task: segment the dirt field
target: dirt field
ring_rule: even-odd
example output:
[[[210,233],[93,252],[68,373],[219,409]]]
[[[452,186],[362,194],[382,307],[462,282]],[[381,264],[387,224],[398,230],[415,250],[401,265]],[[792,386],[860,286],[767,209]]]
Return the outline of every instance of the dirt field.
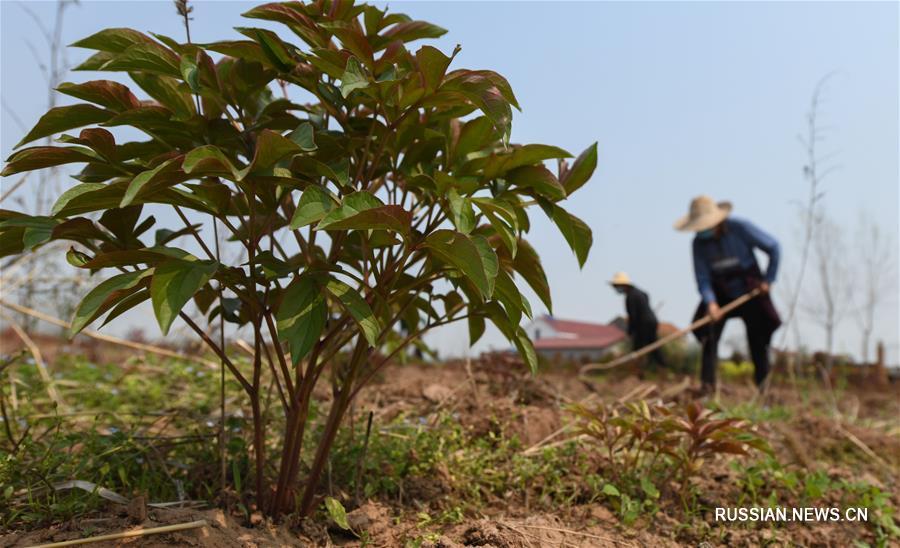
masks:
[[[529,490],[494,497],[474,515],[467,514],[455,523],[423,523],[422,514],[440,509],[457,488],[454,470],[447,469],[428,477],[410,478],[402,500],[371,500],[354,509],[348,506],[348,519],[358,537],[323,524],[327,522],[270,524],[252,515],[250,524],[237,510],[150,510],[145,520],[137,524],[124,507],[111,506],[101,514],[44,529],[0,536],[0,547],[24,546],[75,539],[130,529],[205,520],[207,525],[199,529],[94,545],[99,546],[202,546],[206,547],[301,546],[483,546],[506,547],[557,546],[661,546],[694,545],[751,546],[766,545],[851,546],[855,541],[874,542],[871,526],[859,523],[716,524],[711,514],[687,515],[675,501],[660,503],[660,508],[626,526],[608,504],[593,502],[560,506],[551,510],[529,501]],[[355,407],[356,421],[372,410],[376,428],[401,415],[421,417],[424,424],[447,412],[472,436],[489,436],[493,432],[520,439],[523,452],[539,444],[550,447],[572,435],[558,432],[570,418],[563,406],[589,397],[607,401],[636,398],[686,401],[691,397],[687,378],[642,380],[633,375],[609,376],[587,385],[570,372],[550,372],[534,377],[507,364],[489,360],[440,366],[399,366],[389,371],[390,385],[383,379],[365,391]],[[837,405],[845,419],[840,425],[824,413],[829,403],[821,393],[803,394],[786,386],[777,386],[763,409],[787,410],[783,419],[759,421],[759,431],[770,443],[777,460],[787,468],[823,470],[831,480],[863,480],[889,494],[889,506],[900,507],[897,471],[900,466],[900,401],[896,385],[881,392],[850,387],[841,392]],[[696,481],[703,508],[748,506],[740,498],[738,471],[731,465],[732,458],[709,461]],[[752,398],[753,389],[745,380],[723,380],[722,406],[732,406]],[[826,500],[816,505],[841,506],[841,500]]]

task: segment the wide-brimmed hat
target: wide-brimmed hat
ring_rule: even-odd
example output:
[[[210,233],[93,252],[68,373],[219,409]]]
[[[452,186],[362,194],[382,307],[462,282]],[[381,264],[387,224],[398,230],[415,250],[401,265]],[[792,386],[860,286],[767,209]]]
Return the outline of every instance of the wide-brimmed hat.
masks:
[[[726,201],[717,203],[709,196],[703,195],[695,198],[691,201],[688,214],[677,220],[674,224],[675,229],[681,231],[692,231],[697,232],[709,229],[715,227],[727,218],[732,209],[732,204]]]
[[[617,286],[631,286],[633,285],[628,275],[624,272],[617,272],[609,282],[610,285]]]

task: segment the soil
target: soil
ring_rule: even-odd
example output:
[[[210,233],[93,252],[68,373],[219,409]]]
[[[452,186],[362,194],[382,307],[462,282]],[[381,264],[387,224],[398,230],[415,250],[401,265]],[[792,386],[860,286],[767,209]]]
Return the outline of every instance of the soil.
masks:
[[[712,516],[699,517],[713,532],[686,531],[676,503],[627,527],[602,504],[579,504],[558,508],[553,513],[532,511],[516,496],[492,502],[480,516],[469,516],[460,524],[422,528],[417,524],[417,512],[447,493],[441,472],[411,487],[405,504],[369,501],[348,513],[350,524],[367,539],[367,546],[403,546],[417,537],[421,546],[446,547],[476,546],[501,548],[551,546],[668,546],[695,545],[704,537],[703,545],[742,546],[770,545],[849,546],[856,540],[872,541],[871,531],[860,523],[787,523],[776,528],[716,525]],[[376,423],[385,423],[405,412],[434,418],[439,410],[450,412],[475,435],[500,429],[504,435],[517,435],[526,448],[546,440],[563,426],[566,416],[561,406],[590,396],[605,400],[638,397],[688,401],[690,379],[679,377],[649,381],[624,373],[587,384],[565,369],[532,376],[507,356],[489,356],[468,364],[461,362],[438,366],[420,365],[397,366],[388,372],[390,382],[380,379],[353,405],[357,420],[373,410]],[[761,423],[760,430],[768,438],[780,462],[825,469],[831,478],[862,479],[893,493],[891,504],[900,508],[897,471],[900,467],[900,387],[894,385],[878,390],[849,387],[837,403],[842,413],[857,420],[840,428],[820,410],[832,404],[824,395],[802,396],[788,386],[773,387],[768,404],[791,409],[790,420]],[[118,506],[96,516],[43,529],[0,536],[0,548],[38,545],[141,528],[203,520],[208,524],[197,529],[101,543],[90,546],[191,546],[206,547],[361,546],[361,540],[314,522],[273,524],[254,515],[248,524],[239,514],[221,510],[151,509],[143,515]],[[740,507],[735,473],[724,459],[707,463],[707,470],[698,481],[707,506]],[[722,400],[731,403],[750,400],[755,392],[749,381],[726,381]],[[320,395],[328,399],[330,390]]]

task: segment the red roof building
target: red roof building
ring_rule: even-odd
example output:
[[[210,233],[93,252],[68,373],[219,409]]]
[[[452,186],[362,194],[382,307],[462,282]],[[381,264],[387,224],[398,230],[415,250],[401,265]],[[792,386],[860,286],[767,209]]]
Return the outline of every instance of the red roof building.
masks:
[[[537,318],[525,329],[532,340],[538,354],[551,359],[578,360],[597,360],[608,354],[617,344],[627,341],[627,335],[623,330],[613,325],[567,320],[545,315]]]

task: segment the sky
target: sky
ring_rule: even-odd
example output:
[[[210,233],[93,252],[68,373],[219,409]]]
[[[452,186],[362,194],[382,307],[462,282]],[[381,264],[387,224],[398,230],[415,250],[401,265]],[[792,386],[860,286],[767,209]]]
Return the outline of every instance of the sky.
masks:
[[[773,293],[780,308],[785,310],[785,292],[779,283],[798,271],[800,248],[798,204],[805,199],[808,185],[801,174],[806,155],[799,142],[814,87],[823,76],[833,73],[824,90],[820,115],[826,132],[821,151],[834,154],[835,171],[824,181],[824,210],[844,231],[847,268],[855,267],[859,218],[864,215],[897,241],[900,190],[898,119],[898,7],[897,3],[818,2],[391,2],[390,8],[447,28],[449,34],[431,43],[447,52],[462,44],[453,68],[493,69],[508,78],[523,109],[513,117],[512,142],[554,144],[576,154],[597,140],[600,158],[594,178],[563,205],[593,228],[594,246],[582,270],[556,229],[536,212],[529,238],[541,256],[553,290],[555,316],[604,323],[623,312],[623,301],[605,284],[615,271],[625,271],[650,295],[661,319],[682,326],[688,324],[698,301],[690,257],[690,237],[671,228],[695,194],[733,201],[735,216],[745,217],[778,238],[783,247],[783,264]],[[30,127],[45,109],[47,99],[41,73],[26,42],[42,51],[39,27],[19,2],[1,1],[0,6],[0,93],[4,106],[0,120],[0,150],[5,158],[23,133],[10,112]],[[123,26],[180,37],[183,30],[170,1],[84,1],[66,11],[63,42],[69,43],[106,27]],[[191,34],[199,42],[238,37],[232,27],[248,24],[239,16],[252,2],[196,2]],[[898,361],[898,281],[895,273],[878,314],[875,338],[886,343],[890,362]],[[509,346],[495,330],[473,349],[468,349],[465,325],[442,329],[428,339],[446,356]],[[860,331],[854,313],[848,310],[838,328],[835,351],[858,354]],[[810,315],[801,312],[797,323],[802,342],[810,348],[822,348],[823,331]],[[123,332],[128,322],[147,325],[148,335],[157,333],[145,310],[125,317],[113,330]],[[28,9],[49,26],[55,9],[53,2],[27,2]],[[803,298],[816,299],[815,278],[808,277]],[[75,65],[89,53],[72,48],[68,60]],[[725,339],[743,333],[731,321]],[[71,73],[68,81],[88,80],[89,74]],[[537,299],[531,298],[536,312],[543,312]],[[251,20],[253,26],[280,27]]]

